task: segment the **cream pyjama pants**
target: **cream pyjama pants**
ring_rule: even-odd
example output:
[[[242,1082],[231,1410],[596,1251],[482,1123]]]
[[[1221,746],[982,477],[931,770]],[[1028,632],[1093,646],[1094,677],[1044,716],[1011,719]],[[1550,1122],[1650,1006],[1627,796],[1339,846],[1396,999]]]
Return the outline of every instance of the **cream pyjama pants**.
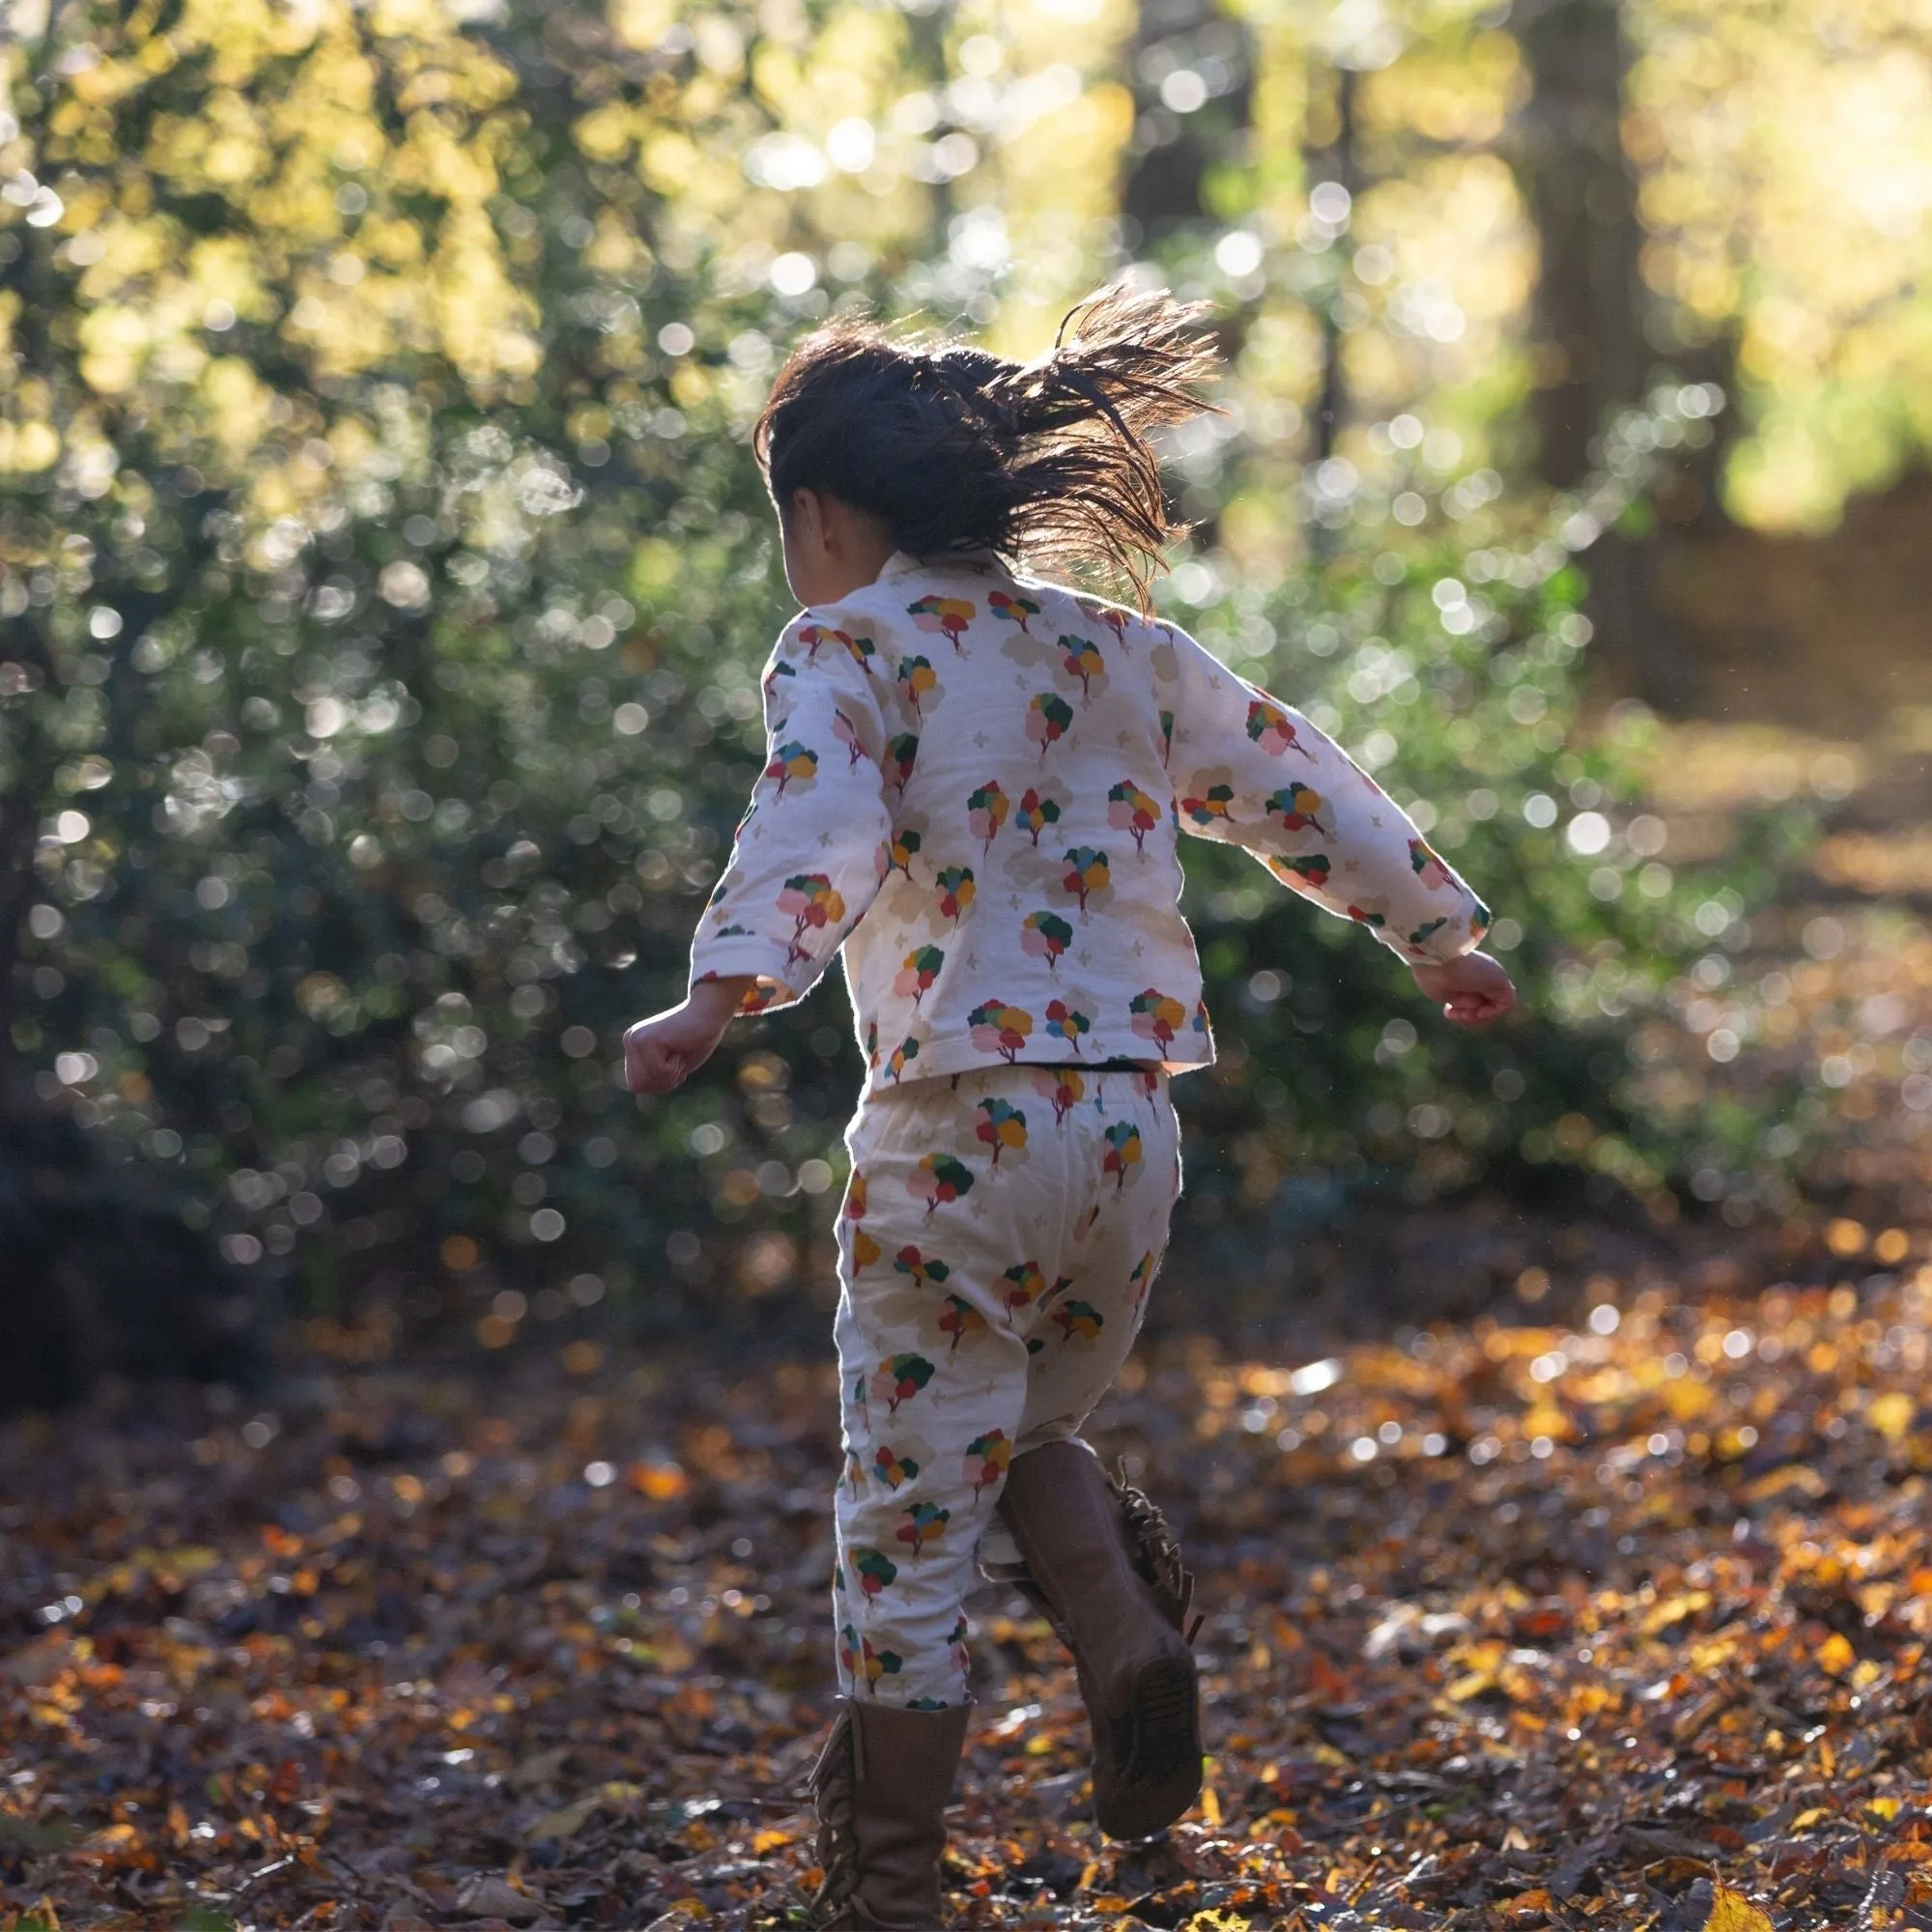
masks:
[[[1078,1432],[1130,1350],[1162,1253],[1180,1179],[1178,1127],[1164,1072],[1018,1065],[923,1080],[863,1101],[847,1132],[852,1176],[838,1227],[842,1289],[835,1333],[840,1370],[844,1469],[836,1496],[838,1557],[833,1592],[839,1681],[845,1694],[921,1710],[968,1701],[964,1602],[1012,1456]],[[1011,1559],[1010,1538],[996,1530],[987,1550]]]

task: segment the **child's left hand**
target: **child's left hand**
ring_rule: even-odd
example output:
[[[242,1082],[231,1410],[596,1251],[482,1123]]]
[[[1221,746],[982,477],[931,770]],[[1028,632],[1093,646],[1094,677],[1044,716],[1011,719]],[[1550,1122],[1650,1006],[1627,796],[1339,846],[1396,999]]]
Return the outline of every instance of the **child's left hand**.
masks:
[[[702,981],[691,988],[685,1003],[631,1026],[624,1037],[625,1074],[630,1090],[642,1094],[671,1092],[700,1066],[716,1048],[752,981],[745,978]]]
[[[1414,964],[1412,971],[1419,989],[1439,1007],[1445,1018],[1458,1025],[1475,1028],[1492,1024],[1511,1011],[1518,1003],[1517,991],[1505,969],[1491,956],[1476,951],[1449,962]]]

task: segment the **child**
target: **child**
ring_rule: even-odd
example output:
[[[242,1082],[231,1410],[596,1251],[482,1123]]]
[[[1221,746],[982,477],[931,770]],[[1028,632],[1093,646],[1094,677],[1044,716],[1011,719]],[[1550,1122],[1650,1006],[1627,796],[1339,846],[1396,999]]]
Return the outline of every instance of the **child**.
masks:
[[[1245,845],[1289,888],[1369,926],[1455,1022],[1480,1025],[1515,1003],[1508,976],[1475,949],[1489,915],[1378,785],[1305,719],[1233,674],[1184,633],[1147,614],[1147,578],[1173,535],[1146,431],[1199,412],[1191,388],[1215,363],[1197,309],[1116,287],[1074,309],[1049,356],[1024,367],[970,347],[910,344],[867,326],[835,325],[804,342],[780,374],[754,441],[781,522],[786,580],[806,608],[782,632],[764,677],[770,757],[694,944],[689,998],[626,1036],[632,1088],[666,1093],[708,1058],[731,1017],[801,998],[840,949],[869,1073],[847,1137],[852,1172],[838,1225],[842,1293],[837,1321],[844,1447],[833,1607],[842,1705],[815,1776],[826,1926],[937,1927],[941,1919],[938,1858],[969,1706],[963,1605],[975,1560],[1024,1584],[1072,1649],[1093,1725],[1095,1820],[1119,1837],[1159,1832],[1194,1803],[1202,1777],[1197,1679],[1183,1624],[1191,1586],[1156,1510],[1109,1480],[1077,1434],[1133,1344],[1181,1179],[1168,1077],[1213,1058],[1196,952],[1179,910],[1179,831]],[[1113,566],[1135,584],[1138,612],[1018,573],[1015,564]]]

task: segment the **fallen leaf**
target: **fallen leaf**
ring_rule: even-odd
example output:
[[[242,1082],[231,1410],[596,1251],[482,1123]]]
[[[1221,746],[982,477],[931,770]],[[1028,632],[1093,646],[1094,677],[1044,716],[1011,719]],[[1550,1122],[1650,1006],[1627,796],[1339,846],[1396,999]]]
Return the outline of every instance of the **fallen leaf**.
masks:
[[[1712,1907],[1701,1932],[1776,1932],[1773,1920],[1742,1893],[1721,1884],[1715,1887]]]

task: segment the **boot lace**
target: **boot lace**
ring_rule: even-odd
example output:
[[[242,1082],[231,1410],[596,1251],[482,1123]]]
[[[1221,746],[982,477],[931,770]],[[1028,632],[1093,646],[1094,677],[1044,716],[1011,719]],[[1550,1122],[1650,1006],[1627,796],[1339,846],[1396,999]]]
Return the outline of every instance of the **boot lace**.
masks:
[[[1196,1612],[1189,1621],[1196,1580],[1183,1563],[1179,1540],[1156,1504],[1146,1493],[1129,1484],[1122,1463],[1112,1477],[1139,1572],[1154,1593],[1165,1617],[1192,1647],[1206,1613]]]
[[[808,1790],[819,1824],[814,1856],[825,1876],[811,1903],[810,1922],[816,1932],[833,1932],[833,1928],[855,1922],[855,1894],[859,1879],[858,1847],[854,1825],[856,1783],[853,1722],[849,1712],[841,1709],[825,1746],[810,1776]]]

